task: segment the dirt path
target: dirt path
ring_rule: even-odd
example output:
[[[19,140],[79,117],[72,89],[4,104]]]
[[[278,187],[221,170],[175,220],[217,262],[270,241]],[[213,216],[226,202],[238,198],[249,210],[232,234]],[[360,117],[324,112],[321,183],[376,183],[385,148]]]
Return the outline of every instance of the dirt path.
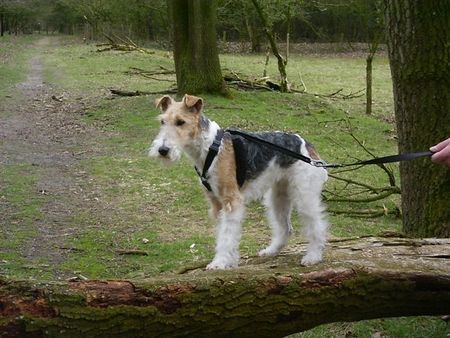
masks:
[[[74,98],[66,93],[58,93],[58,89],[45,82],[43,75],[45,70],[42,53],[56,40],[44,37],[30,47],[34,49],[33,56],[29,61],[29,73],[26,81],[18,84],[12,105],[4,102],[0,107],[0,118],[0,166],[24,165],[33,168],[33,174],[37,173],[37,182],[31,194],[42,195],[43,204],[40,209],[41,217],[32,225],[34,234],[21,250],[22,257],[31,262],[45,262],[49,265],[57,265],[64,261],[65,255],[64,241],[70,236],[74,236],[79,230],[74,226],[73,217],[80,209],[87,208],[90,202],[87,197],[90,193],[85,186],[86,174],[78,168],[78,162],[88,155],[89,143],[93,142],[97,132],[80,121],[80,115],[83,111],[84,104],[81,98]],[[2,228],[8,227],[8,216],[15,212],[3,204]]]

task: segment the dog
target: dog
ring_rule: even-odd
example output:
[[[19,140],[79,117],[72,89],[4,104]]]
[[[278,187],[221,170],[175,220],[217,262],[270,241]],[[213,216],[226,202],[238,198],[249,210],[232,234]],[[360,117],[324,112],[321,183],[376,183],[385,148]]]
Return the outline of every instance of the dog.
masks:
[[[168,95],[155,100],[155,105],[162,111],[158,118],[161,124],[159,132],[149,148],[149,157],[158,157],[167,161],[177,161],[184,152],[195,166],[199,175],[207,160],[210,164],[200,181],[206,186],[205,192],[210,204],[210,216],[217,221],[215,256],[211,263],[207,265],[207,269],[227,269],[237,267],[239,262],[239,244],[241,233],[241,224],[244,217],[246,203],[256,199],[263,199],[272,231],[271,244],[259,252],[259,256],[275,256],[285,246],[292,231],[290,219],[292,208],[296,209],[305,226],[305,235],[308,241],[306,253],[301,261],[301,265],[308,266],[321,262],[326,241],[328,224],[324,207],[321,200],[321,193],[327,178],[326,170],[298,160],[277,151],[222,130],[217,123],[208,119],[203,113],[203,98],[186,94],[179,103]],[[320,160],[319,156],[312,145],[298,135],[281,132],[251,133],[257,137],[284,147],[313,159]],[[215,143],[217,154],[209,155]]]

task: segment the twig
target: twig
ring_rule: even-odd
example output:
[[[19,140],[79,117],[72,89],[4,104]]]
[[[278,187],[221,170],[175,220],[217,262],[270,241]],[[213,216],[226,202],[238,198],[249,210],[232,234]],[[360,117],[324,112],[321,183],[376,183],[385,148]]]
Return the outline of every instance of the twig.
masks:
[[[148,252],[142,250],[134,249],[116,249],[115,252],[121,255],[136,255],[147,256],[148,254]]]
[[[155,91],[151,92],[143,91],[136,90],[138,91],[127,91],[116,89],[110,89],[110,92],[115,95],[127,97],[138,96],[152,95],[161,94],[174,94],[178,93],[176,88],[173,89],[169,89],[161,91]]]
[[[386,208],[381,209],[383,210],[376,210],[372,209],[364,210],[349,210],[329,209],[328,211],[335,214],[343,214],[347,215],[351,217],[372,218],[380,217],[382,216],[386,216],[390,214],[394,215],[398,215],[398,210],[394,210],[390,211]]]
[[[389,196],[395,194],[400,194],[400,189],[398,188],[396,189],[395,189],[384,191],[384,193],[380,193],[375,196],[371,197],[358,199],[348,198],[332,198],[326,199],[327,201],[334,202],[339,202],[360,203],[367,203],[376,201],[381,200],[388,197]]]

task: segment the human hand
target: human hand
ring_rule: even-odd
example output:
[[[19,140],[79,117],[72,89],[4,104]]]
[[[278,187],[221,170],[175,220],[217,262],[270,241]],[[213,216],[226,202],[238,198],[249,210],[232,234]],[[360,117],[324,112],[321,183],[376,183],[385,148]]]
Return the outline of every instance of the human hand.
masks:
[[[443,164],[450,166],[450,138],[447,139],[430,148],[430,150],[434,153],[431,158],[433,162],[435,162]]]

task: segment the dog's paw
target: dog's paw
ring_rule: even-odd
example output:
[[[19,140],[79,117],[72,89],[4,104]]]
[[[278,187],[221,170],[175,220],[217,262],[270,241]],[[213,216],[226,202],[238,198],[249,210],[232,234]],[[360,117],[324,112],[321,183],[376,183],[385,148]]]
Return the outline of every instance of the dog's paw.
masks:
[[[305,266],[309,266],[314,265],[322,261],[322,254],[320,253],[315,252],[311,253],[312,252],[308,253],[303,257],[301,261],[301,265]]]
[[[271,246],[269,246],[264,249],[260,250],[258,254],[260,256],[276,256],[279,252],[280,251],[276,248]]]
[[[239,265],[238,264],[237,262],[233,262],[227,261],[223,259],[214,259],[212,262],[207,265],[206,269],[209,270],[221,270],[235,268]]]

